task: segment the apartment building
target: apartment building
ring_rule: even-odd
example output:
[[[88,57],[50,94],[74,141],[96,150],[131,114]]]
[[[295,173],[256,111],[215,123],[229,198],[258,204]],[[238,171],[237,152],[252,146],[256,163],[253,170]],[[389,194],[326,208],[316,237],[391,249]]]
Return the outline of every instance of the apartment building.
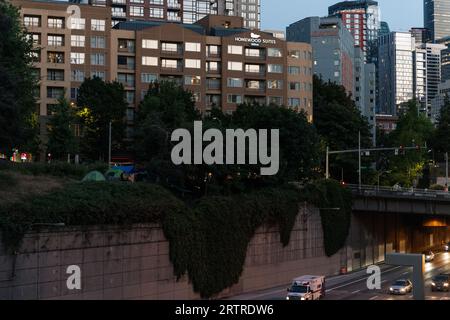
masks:
[[[260,0],[71,0],[68,2],[89,4],[96,6],[108,7],[111,12],[113,25],[121,21],[130,21],[134,20],[145,21],[162,21],[177,22],[187,24],[192,24],[202,19],[208,15],[217,15],[238,16],[244,18],[244,27],[252,29],[260,29]],[[54,2],[59,0],[50,0]]]
[[[65,95],[69,99],[75,100],[79,87],[86,77],[97,76],[108,81],[112,76],[109,70],[110,61],[109,50],[110,46],[111,20],[110,16],[105,9],[86,5],[79,5],[76,13],[69,9],[69,4],[57,4],[50,2],[33,2],[20,0],[11,2],[21,8],[21,16],[26,29],[35,46],[36,50],[33,54],[35,65],[35,71],[40,80],[40,88],[38,95],[39,112],[41,125],[41,134],[45,136],[47,116],[52,114],[53,107],[61,96]]]
[[[224,112],[233,112],[239,104],[246,102],[251,103],[286,105],[298,111],[305,110],[312,121],[312,56],[310,44],[302,43],[288,43],[265,33],[256,33],[242,28],[242,17],[209,16],[192,25],[184,25],[149,22],[123,22],[115,26],[112,33],[111,48],[112,62],[111,69],[113,74],[117,74],[119,81],[126,78],[125,86],[135,97],[135,104],[142,99],[152,82],[164,80],[174,81],[192,91],[197,101],[197,107],[204,113],[215,107],[221,108]],[[122,44],[131,43],[135,51],[125,53]],[[125,68],[130,60],[135,62],[135,68]]]
[[[170,80],[178,83],[194,93],[198,109],[206,113],[214,107],[220,108],[225,112],[233,112],[240,103],[247,102],[268,103],[288,106],[298,111],[304,110],[312,122],[312,49],[308,43],[290,43],[274,37],[270,34],[245,29],[243,17],[221,16],[208,16],[194,24],[169,23],[165,21],[123,21],[112,27],[112,16],[108,7],[77,4],[73,13],[73,3],[14,0],[13,4],[21,8],[23,22],[35,44],[35,70],[40,76],[39,111],[41,122],[41,134],[45,137],[47,116],[51,116],[53,107],[62,94],[75,103],[79,87],[85,78],[97,76],[107,81],[117,80],[124,85],[129,108],[127,115],[128,122],[132,123],[135,110],[151,84],[157,81]]]

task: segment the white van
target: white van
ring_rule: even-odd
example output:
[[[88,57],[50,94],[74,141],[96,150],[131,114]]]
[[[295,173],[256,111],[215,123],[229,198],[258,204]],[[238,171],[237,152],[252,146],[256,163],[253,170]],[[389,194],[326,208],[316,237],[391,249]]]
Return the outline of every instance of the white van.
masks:
[[[315,276],[307,275],[297,278],[293,279],[291,287],[287,289],[288,293],[286,299],[289,300],[318,300],[325,296],[325,276]]]

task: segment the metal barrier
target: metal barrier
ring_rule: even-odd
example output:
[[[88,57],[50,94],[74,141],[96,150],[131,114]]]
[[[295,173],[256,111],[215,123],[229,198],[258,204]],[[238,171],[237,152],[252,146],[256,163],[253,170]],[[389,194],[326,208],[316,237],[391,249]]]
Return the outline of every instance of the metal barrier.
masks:
[[[445,191],[413,188],[391,187],[381,187],[369,185],[360,185],[349,184],[345,186],[348,187],[355,194],[366,196],[387,196],[394,197],[434,198],[441,198],[446,200],[450,200],[450,193]]]

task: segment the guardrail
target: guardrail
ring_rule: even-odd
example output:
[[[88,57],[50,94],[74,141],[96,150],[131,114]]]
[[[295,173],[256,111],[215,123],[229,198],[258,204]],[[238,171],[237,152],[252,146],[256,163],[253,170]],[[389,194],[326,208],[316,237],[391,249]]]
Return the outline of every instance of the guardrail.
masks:
[[[369,185],[360,185],[349,184],[345,186],[352,190],[353,194],[356,194],[366,196],[385,196],[394,197],[423,198],[440,198],[450,200],[450,193],[445,191],[437,190],[423,189],[413,188],[391,187],[381,187]]]

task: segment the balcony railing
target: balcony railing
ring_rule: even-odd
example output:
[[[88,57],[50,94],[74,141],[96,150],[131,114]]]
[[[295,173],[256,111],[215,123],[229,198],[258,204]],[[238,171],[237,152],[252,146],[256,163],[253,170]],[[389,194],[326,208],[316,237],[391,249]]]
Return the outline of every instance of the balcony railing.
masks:
[[[166,55],[178,56],[183,55],[183,49],[181,48],[176,49],[176,50],[161,48],[161,54]]]
[[[183,67],[181,66],[174,67],[168,66],[161,66],[161,71],[164,72],[181,72],[183,71]]]

